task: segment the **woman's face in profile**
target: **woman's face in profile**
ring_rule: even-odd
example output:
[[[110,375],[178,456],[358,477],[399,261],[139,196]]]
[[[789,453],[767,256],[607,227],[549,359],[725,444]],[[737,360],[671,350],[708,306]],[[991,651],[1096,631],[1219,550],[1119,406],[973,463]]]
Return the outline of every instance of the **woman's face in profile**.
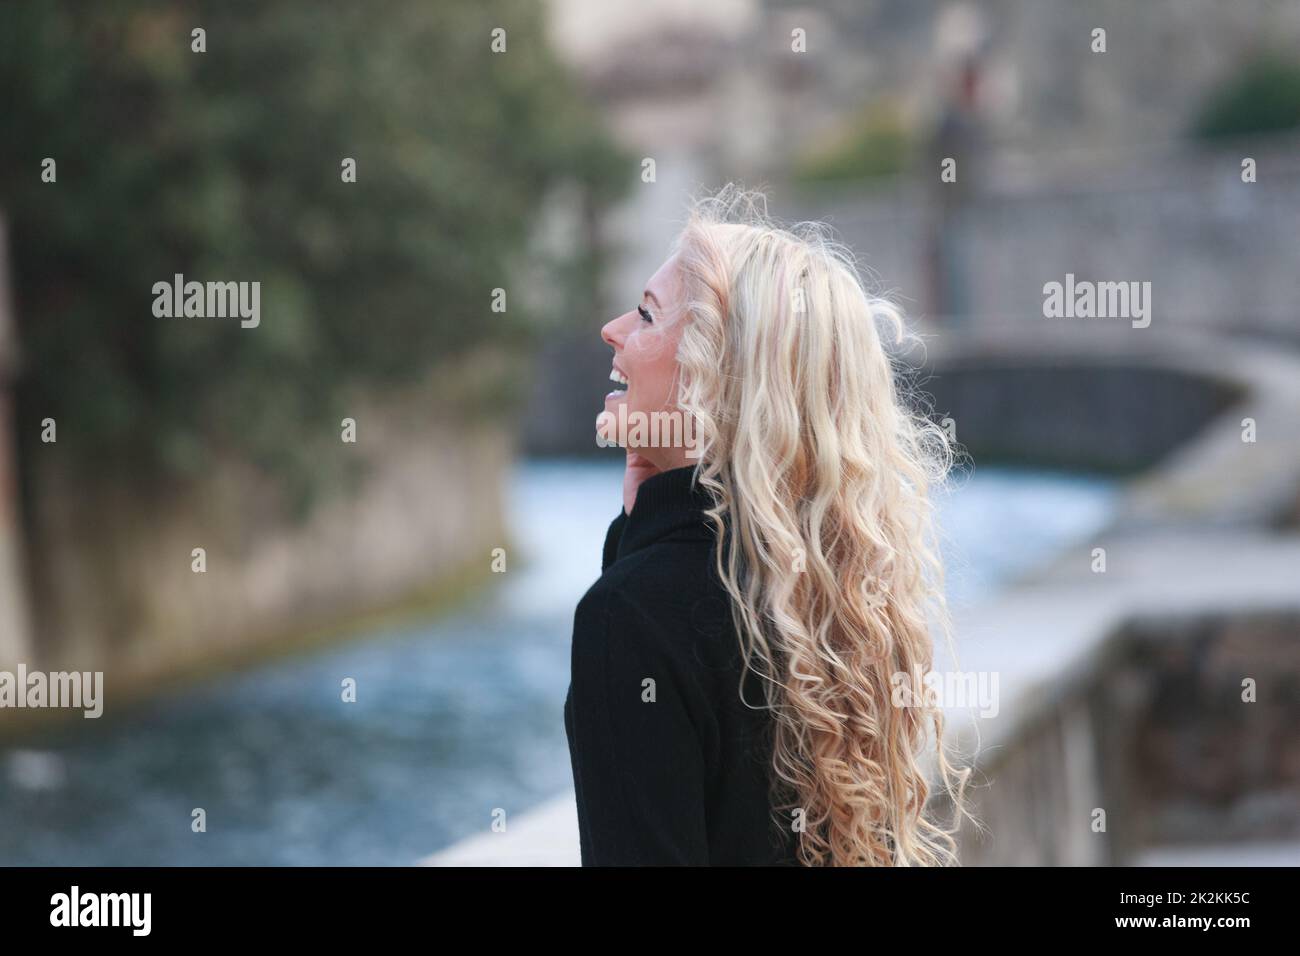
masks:
[[[654,434],[650,427],[651,414],[676,410],[677,348],[684,325],[680,277],[675,256],[665,262],[648,281],[637,305],[608,323],[601,330],[602,339],[614,349],[613,368],[614,389],[605,398],[604,411],[597,421],[597,431],[605,440],[625,444],[625,436],[619,433],[620,418],[625,415],[628,434],[635,436],[634,428],[639,419],[647,435]],[[645,456],[652,459],[658,457],[650,447]]]

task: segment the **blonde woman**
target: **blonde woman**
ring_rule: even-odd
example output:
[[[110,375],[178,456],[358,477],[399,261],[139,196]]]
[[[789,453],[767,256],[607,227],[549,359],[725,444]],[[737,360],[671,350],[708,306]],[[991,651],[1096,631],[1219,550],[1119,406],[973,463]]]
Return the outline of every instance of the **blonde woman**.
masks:
[[[603,438],[627,448],[622,510],[606,534],[601,576],[584,597],[575,614],[571,682],[564,712],[577,793],[583,865],[930,865],[956,862],[954,832],[935,822],[927,803],[937,779],[958,811],[965,778],[944,757],[941,713],[921,696],[897,695],[898,686],[915,687],[932,666],[932,628],[944,629],[941,567],[934,543],[929,493],[952,464],[944,433],[904,403],[881,334],[903,335],[901,316],[892,306],[867,294],[846,252],[813,223],[785,230],[765,219],[762,197],[730,187],[695,205],[670,257],[648,282],[637,305],[604,326],[601,337],[613,348],[611,391],[596,425]]]

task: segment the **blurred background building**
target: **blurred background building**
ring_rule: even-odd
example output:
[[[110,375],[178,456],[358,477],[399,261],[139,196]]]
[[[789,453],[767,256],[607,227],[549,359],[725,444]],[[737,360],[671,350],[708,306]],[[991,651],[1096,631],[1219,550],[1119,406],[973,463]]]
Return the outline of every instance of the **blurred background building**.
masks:
[[[629,305],[666,255],[692,194],[734,180],[765,188],[780,219],[828,219],[879,287],[902,304],[931,345],[911,360],[975,464],[942,502],[963,669],[1001,675],[999,716],[952,713],[955,737],[983,743],[977,808],[991,828],[962,847],[971,864],[1300,860],[1300,588],[1300,270],[1300,6],[1278,2],[951,0],[637,2],[493,0],[316,12],[299,5],[10,3],[0,13],[0,81],[13,107],[0,116],[0,215],[7,225],[10,296],[0,295],[0,666],[105,671],[106,716],[0,712],[0,863],[396,863],[577,861],[562,713],[573,605],[599,571],[599,543],[619,504],[619,455],[595,446],[593,428],[610,365],[598,328]],[[180,272],[188,279],[262,282],[261,325],[153,317],[151,287]],[[1044,284],[1077,280],[1150,282],[1152,322],[1044,318]],[[494,809],[510,814],[509,835],[489,832]],[[190,828],[195,807],[208,811],[207,833]]]

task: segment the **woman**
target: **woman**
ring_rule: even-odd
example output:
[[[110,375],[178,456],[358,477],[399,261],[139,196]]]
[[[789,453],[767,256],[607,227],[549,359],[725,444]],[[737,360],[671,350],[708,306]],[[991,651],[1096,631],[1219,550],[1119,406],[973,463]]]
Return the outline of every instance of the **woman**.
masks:
[[[902,320],[894,307],[866,295],[849,258],[813,224],[788,232],[765,221],[759,197],[730,188],[696,205],[669,258],[649,281],[638,305],[604,326],[601,337],[613,348],[613,390],[597,423],[601,438],[627,447],[622,512],[608,528],[600,578],[583,598],[575,615],[571,684],[565,714],[577,794],[583,865],[908,865],[956,862],[954,839],[924,813],[930,789],[925,758],[929,728],[934,728],[938,774],[958,811],[963,781],[943,755],[941,713],[932,703],[897,690],[917,687],[932,664],[931,624],[943,626],[942,572],[933,543],[928,491],[952,463],[942,430],[902,405],[876,323],[902,336]]]

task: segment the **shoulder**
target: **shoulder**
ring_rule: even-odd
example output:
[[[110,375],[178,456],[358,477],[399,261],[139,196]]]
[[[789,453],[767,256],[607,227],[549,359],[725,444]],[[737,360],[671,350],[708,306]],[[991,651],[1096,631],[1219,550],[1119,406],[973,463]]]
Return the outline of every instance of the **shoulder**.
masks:
[[[716,576],[711,549],[703,542],[666,540],[651,545],[611,562],[583,597],[579,609],[615,617],[621,623],[639,625],[652,632],[681,631],[683,625],[690,625],[697,616],[694,612],[696,605],[724,593]]]
[[[608,670],[634,669],[644,674],[648,667],[695,683],[726,667],[736,644],[727,597],[716,577],[709,549],[693,544],[666,542],[646,547],[611,564],[583,597],[575,615],[573,646],[575,668],[599,659]]]
[[[657,563],[653,547],[612,562],[585,594],[578,605],[575,623],[575,647],[579,640],[605,642],[609,634],[624,636],[632,634],[651,650],[656,649],[665,633],[664,599],[668,592],[656,578]]]
[[[600,732],[626,739],[654,738],[645,746],[658,746],[662,735],[689,732],[708,754],[716,754],[718,736],[716,707],[718,665],[711,662],[713,655],[692,622],[689,603],[683,603],[682,594],[663,593],[642,578],[655,559],[653,546],[616,562],[589,590],[578,606],[573,631],[570,693],[579,719],[604,725]],[[660,706],[646,711],[646,701],[657,702]]]

